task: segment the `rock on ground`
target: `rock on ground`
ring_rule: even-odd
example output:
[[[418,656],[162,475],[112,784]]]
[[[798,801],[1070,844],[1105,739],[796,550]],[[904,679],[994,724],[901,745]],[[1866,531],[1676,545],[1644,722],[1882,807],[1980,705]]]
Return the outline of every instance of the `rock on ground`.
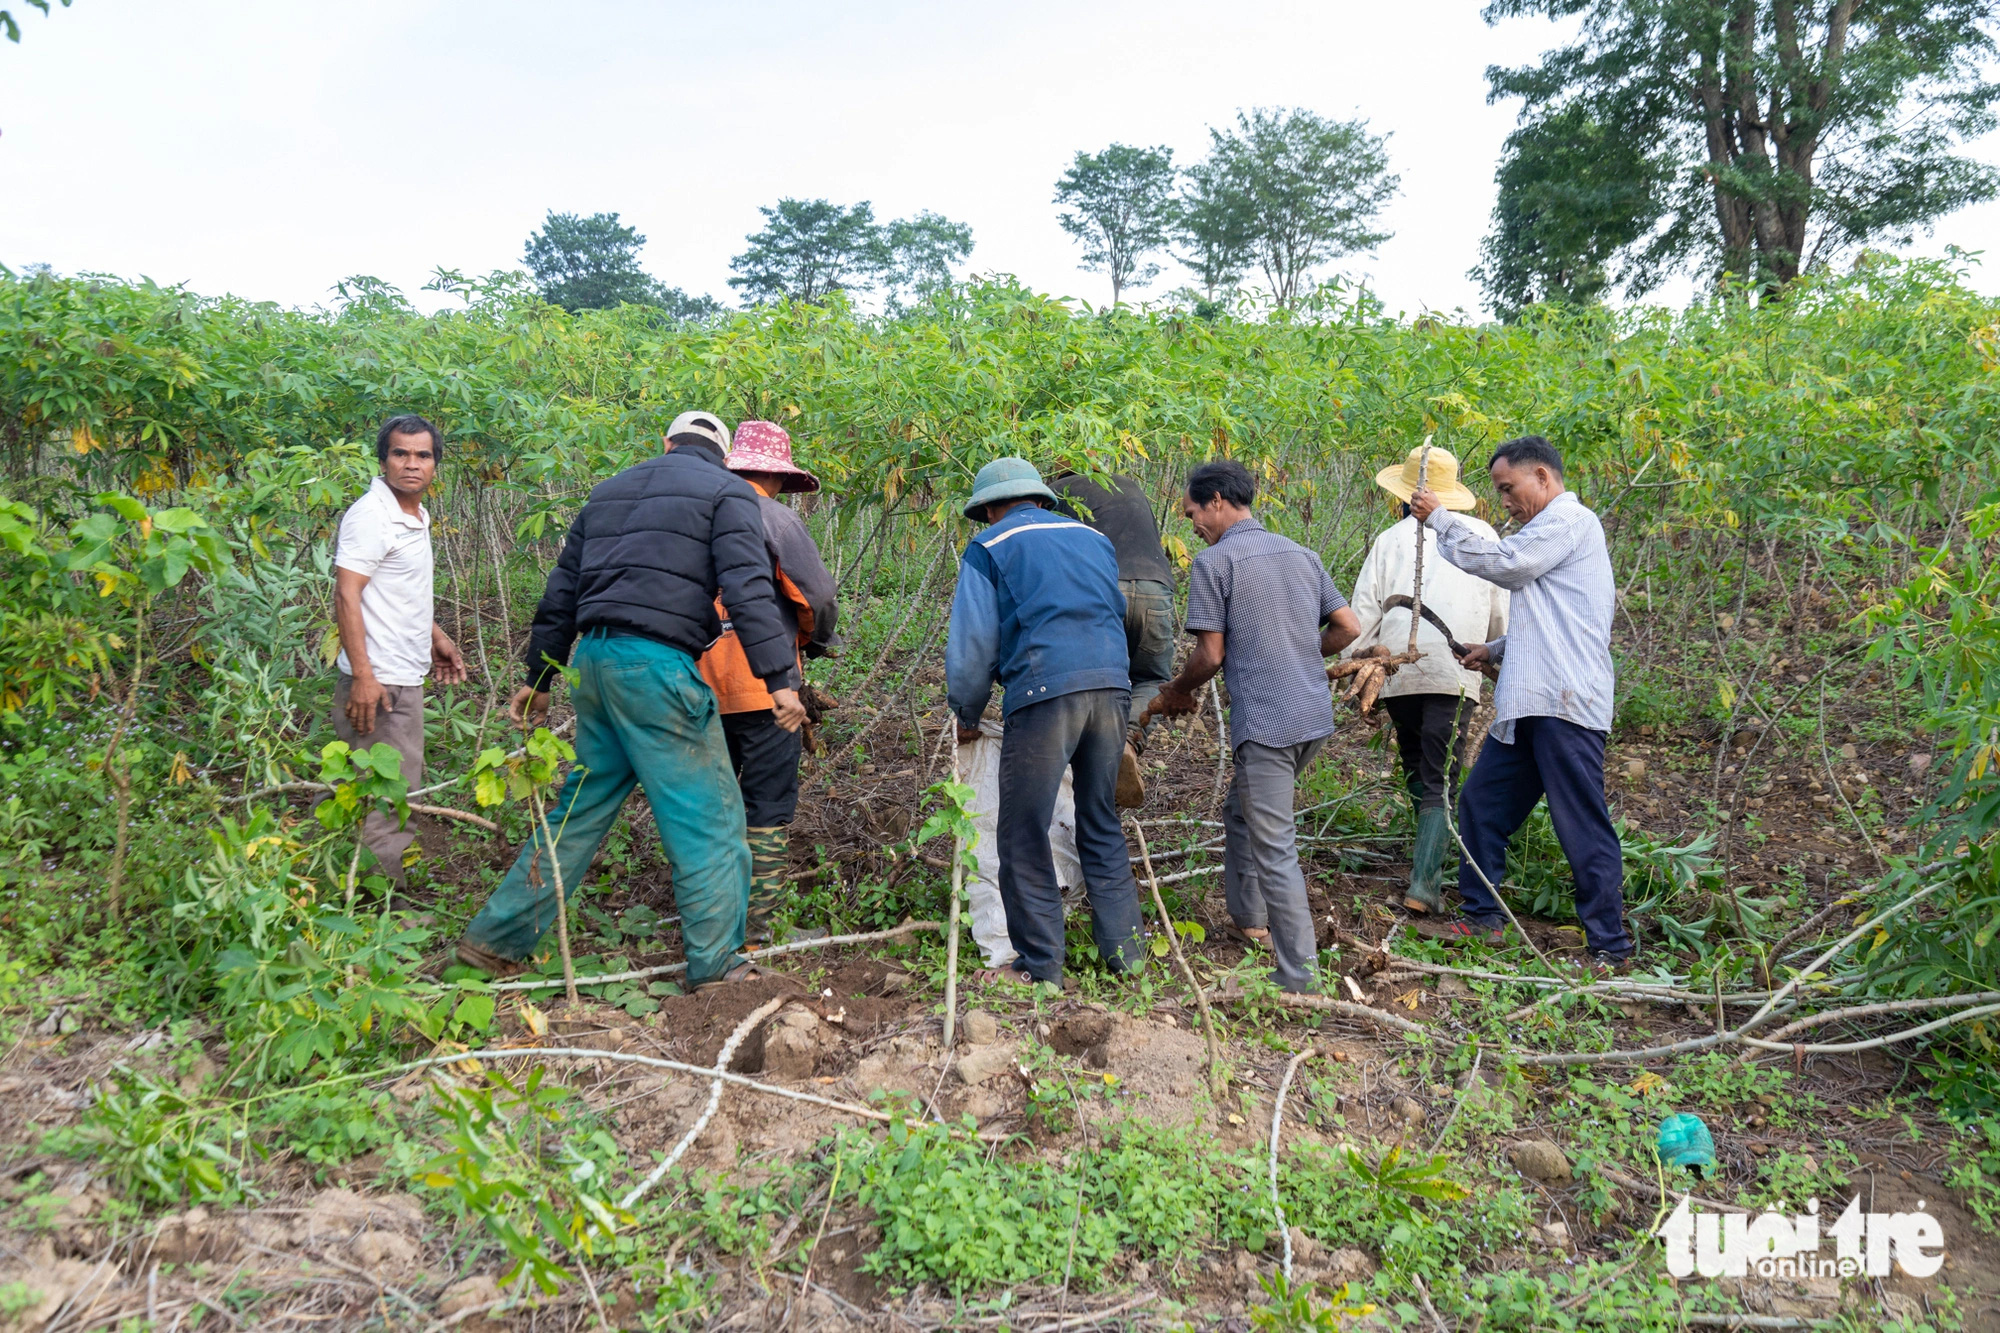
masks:
[[[1568,1182],[1573,1176],[1572,1166],[1567,1157],[1557,1145],[1546,1140],[1533,1139],[1516,1142],[1508,1147],[1507,1156],[1521,1174],[1535,1180],[1552,1183]]]

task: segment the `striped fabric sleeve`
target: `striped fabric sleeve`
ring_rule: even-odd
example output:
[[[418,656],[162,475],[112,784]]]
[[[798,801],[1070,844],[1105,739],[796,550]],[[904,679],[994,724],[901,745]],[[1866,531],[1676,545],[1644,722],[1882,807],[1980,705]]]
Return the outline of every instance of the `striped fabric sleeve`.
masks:
[[[1565,559],[1576,544],[1577,524],[1558,511],[1545,510],[1518,532],[1504,538],[1486,538],[1443,508],[1435,509],[1426,524],[1435,532],[1439,550],[1454,566],[1511,591],[1521,589],[1541,578]]]

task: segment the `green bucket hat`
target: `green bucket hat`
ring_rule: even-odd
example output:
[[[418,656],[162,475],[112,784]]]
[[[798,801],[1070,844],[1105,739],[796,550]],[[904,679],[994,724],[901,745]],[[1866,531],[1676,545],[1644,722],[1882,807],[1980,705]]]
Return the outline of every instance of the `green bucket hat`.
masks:
[[[983,466],[975,476],[973,494],[963,510],[966,517],[977,520],[979,508],[991,503],[1032,497],[1045,499],[1053,505],[1058,499],[1044,482],[1038,470],[1028,460],[1017,457],[1004,457],[992,461]]]

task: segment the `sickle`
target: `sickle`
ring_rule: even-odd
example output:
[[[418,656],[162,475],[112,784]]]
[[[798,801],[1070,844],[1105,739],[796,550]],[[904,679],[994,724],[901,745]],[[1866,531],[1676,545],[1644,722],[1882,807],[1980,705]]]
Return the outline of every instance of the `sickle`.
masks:
[[[1462,656],[1468,649],[1457,641],[1443,619],[1429,606],[1423,606],[1420,612],[1422,619],[1428,622],[1443,635],[1450,650],[1455,656]],[[1396,593],[1383,601],[1382,608],[1384,612],[1394,609],[1410,609],[1415,604],[1410,596]]]

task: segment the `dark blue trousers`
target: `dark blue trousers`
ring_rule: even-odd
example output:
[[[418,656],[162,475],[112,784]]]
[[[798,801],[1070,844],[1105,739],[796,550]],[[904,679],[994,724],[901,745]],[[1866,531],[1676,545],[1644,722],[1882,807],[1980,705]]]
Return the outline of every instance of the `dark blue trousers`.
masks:
[[[1117,772],[1125,740],[1129,696],[1126,690],[1101,689],[1071,693],[1019,708],[1005,719],[999,774],[999,806],[997,815],[998,885],[1018,966],[1037,981],[1061,983],[1065,959],[1064,908],[1049,842],[1049,830],[1064,768],[1071,769],[1076,821],[1076,843],[1092,913],[1094,939],[1101,958],[1113,971],[1136,971],[1143,962],[1142,920],[1126,842],[1115,801]]]
[[[1494,885],[1503,882],[1509,840],[1546,794],[1552,824],[1572,871],[1576,906],[1590,949],[1620,955],[1634,948],[1623,926],[1622,853],[1604,795],[1603,758],[1606,734],[1552,716],[1516,719],[1514,744],[1504,744],[1488,736],[1458,800],[1458,822],[1467,848]],[[1465,915],[1484,928],[1505,923],[1504,910],[1470,865],[1461,863],[1458,886]]]

